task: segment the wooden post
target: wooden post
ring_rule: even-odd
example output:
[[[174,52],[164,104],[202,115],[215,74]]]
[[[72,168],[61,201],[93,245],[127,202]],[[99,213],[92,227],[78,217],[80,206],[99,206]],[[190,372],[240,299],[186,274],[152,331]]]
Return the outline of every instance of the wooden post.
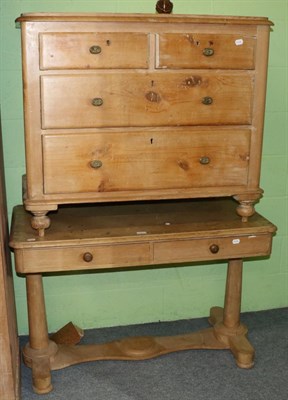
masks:
[[[6,197],[4,169],[1,127],[1,120],[0,122],[0,399],[6,399],[13,400],[20,399],[20,386],[19,382],[20,368],[19,346],[17,330],[16,312],[15,305],[12,268],[10,254],[8,246],[9,236]]]
[[[224,342],[229,343],[230,349],[234,356],[238,366],[242,368],[251,368],[254,364],[254,360],[255,350],[246,337],[248,331],[246,326],[240,323],[241,300],[242,290],[242,279],[243,259],[228,260],[227,277],[223,316],[223,324],[219,331],[222,335],[222,341],[224,338]]]
[[[50,357],[57,352],[57,345],[49,340],[48,333],[43,286],[41,274],[27,274],[26,277],[27,301],[28,307],[29,331],[29,342],[23,351],[24,360],[25,364],[32,368],[33,389],[37,394],[43,394],[52,391],[51,378]]]
[[[42,279],[42,274],[27,274],[26,277],[27,301],[28,307],[29,329],[29,333],[30,347],[33,349],[38,350],[47,348],[49,343],[48,333],[45,304]]]
[[[241,259],[228,260],[228,262],[225,297],[224,308],[223,323],[226,328],[235,329],[239,328],[240,322],[241,298],[242,292],[242,278],[243,260]]]

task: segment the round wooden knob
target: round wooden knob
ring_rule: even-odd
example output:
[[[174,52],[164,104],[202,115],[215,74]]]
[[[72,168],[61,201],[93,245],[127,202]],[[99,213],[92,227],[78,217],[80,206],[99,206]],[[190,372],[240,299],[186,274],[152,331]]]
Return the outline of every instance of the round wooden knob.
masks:
[[[83,259],[85,262],[91,262],[93,260],[93,256],[90,252],[86,252],[85,254],[84,252]]]
[[[211,253],[213,254],[217,254],[219,251],[219,246],[215,244],[212,244],[209,248]]]
[[[166,14],[170,14],[172,12],[173,8],[173,3],[169,0],[158,0],[156,6],[156,11],[161,14],[162,13]]]

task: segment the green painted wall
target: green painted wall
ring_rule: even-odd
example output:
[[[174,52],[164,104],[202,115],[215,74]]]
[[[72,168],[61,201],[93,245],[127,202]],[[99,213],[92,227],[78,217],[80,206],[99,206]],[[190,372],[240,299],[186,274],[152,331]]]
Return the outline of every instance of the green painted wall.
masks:
[[[44,279],[48,317],[49,331],[56,330],[70,320],[85,328],[130,324],[151,321],[180,319],[203,316],[208,314],[210,306],[223,304],[226,266],[222,264],[191,266],[174,268],[133,271],[85,273],[61,276],[49,276]],[[275,23],[271,38],[267,106],[261,186],[265,189],[265,194],[256,210],[278,225],[278,233],[274,240],[272,258],[245,262],[242,311],[259,310],[288,306],[287,220],[288,124],[288,0],[191,0],[174,0],[174,13],[217,14],[267,16]],[[14,205],[21,203],[21,177],[25,170],[20,45],[20,30],[15,28],[14,20],[22,12],[80,12],[154,12],[156,0],[129,1],[123,0],[86,1],[66,0],[59,1],[53,0],[1,0],[1,58],[0,73],[1,103],[6,181],[9,211],[10,217]],[[15,286],[19,329],[19,333],[28,333],[27,323],[25,282],[23,277],[15,277]]]

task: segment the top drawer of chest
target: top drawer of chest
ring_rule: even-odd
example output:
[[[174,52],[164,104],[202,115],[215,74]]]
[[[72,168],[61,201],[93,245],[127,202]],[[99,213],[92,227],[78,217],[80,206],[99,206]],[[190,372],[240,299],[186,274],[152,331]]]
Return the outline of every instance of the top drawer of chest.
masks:
[[[256,37],[251,33],[240,34],[232,33],[204,33],[191,30],[183,32],[170,33],[166,32],[153,33],[145,32],[47,32],[39,34],[40,60],[40,70],[89,69],[114,68],[127,69],[132,68],[147,69],[150,60],[156,69],[164,69],[214,68],[225,69],[254,69],[254,53],[256,45]],[[150,43],[153,44],[150,53]]]
[[[148,68],[149,44],[149,36],[147,33],[129,32],[70,32],[56,32],[52,33],[42,33],[39,35],[40,53],[40,70],[59,69],[82,69],[113,68],[139,68],[144,69]]]
[[[181,33],[165,33],[156,35],[156,68],[170,68],[174,69],[181,68],[208,68],[231,69],[254,69],[254,52],[256,44],[256,38],[251,34],[242,34],[202,33],[190,31]]]

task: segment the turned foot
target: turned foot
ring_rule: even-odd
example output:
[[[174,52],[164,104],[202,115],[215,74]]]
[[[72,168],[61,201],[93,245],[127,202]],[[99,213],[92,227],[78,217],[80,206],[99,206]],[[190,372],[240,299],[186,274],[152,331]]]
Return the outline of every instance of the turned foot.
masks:
[[[31,225],[34,229],[38,230],[38,234],[40,237],[44,237],[45,233],[45,229],[48,229],[50,225],[50,218],[46,215],[48,211],[40,211],[38,212],[33,212],[33,215],[31,221]]]
[[[255,209],[254,206],[257,202],[262,196],[263,191],[260,188],[259,192],[247,194],[242,194],[233,196],[234,199],[238,202],[239,202],[239,206],[236,209],[237,214],[242,217],[242,222],[247,222],[249,217],[250,217],[255,213]]]
[[[254,361],[255,351],[253,347],[250,343],[245,335],[240,336],[231,337],[230,340],[230,348],[235,358],[237,366],[241,368],[248,369],[253,367],[254,365]]]
[[[254,204],[250,202],[241,202],[239,206],[238,206],[236,210],[238,215],[242,217],[242,222],[247,222],[249,217],[253,215],[255,212]]]
[[[246,337],[248,330],[246,326],[240,323],[237,327],[228,327],[223,323],[224,315],[224,310],[219,307],[213,307],[210,311],[210,316],[209,320],[210,324],[214,326],[214,334],[218,341],[229,348],[235,359],[237,366],[241,368],[248,369],[254,367],[254,362],[255,350]]]
[[[23,358],[25,365],[32,369],[32,375],[33,389],[35,393],[40,394],[45,394],[50,392],[53,388],[51,382],[51,361],[54,357],[58,351],[58,347],[53,341],[49,341],[47,348],[39,349],[33,349],[30,345],[30,343],[27,344],[23,350]]]

